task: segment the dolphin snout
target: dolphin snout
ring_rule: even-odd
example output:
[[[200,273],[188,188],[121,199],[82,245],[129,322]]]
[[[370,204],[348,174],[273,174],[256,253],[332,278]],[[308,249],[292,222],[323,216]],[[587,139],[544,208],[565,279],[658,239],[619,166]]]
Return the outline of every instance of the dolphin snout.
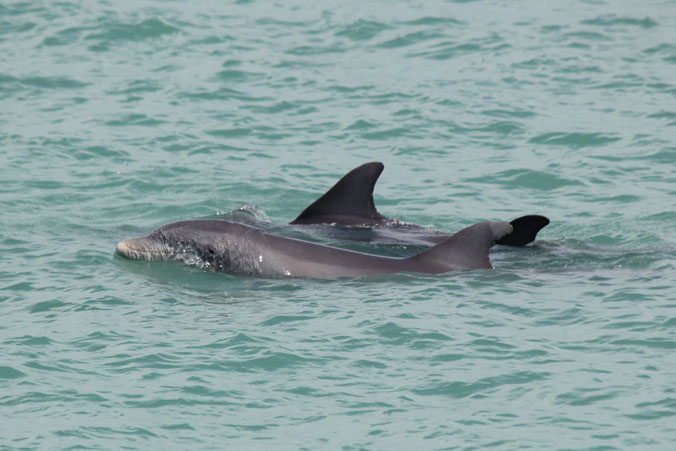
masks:
[[[166,258],[167,250],[162,242],[152,237],[144,237],[140,238],[134,238],[119,243],[115,249],[115,253],[125,258],[133,260],[160,260]]]

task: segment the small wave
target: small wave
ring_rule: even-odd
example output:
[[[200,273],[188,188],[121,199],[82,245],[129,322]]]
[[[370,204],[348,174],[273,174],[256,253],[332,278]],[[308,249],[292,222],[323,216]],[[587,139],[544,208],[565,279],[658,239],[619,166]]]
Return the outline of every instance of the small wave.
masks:
[[[643,28],[652,28],[658,25],[658,23],[652,19],[647,17],[641,19],[630,17],[619,17],[612,15],[608,15],[606,16],[599,16],[593,19],[584,20],[580,23],[587,25],[596,25],[605,27],[609,27],[623,25],[633,26]]]
[[[557,396],[555,402],[566,404],[572,406],[588,406],[602,401],[606,401],[617,397],[623,393],[617,390],[610,390],[591,388],[586,388],[562,394]]]
[[[446,36],[437,32],[421,31],[411,33],[389,40],[378,45],[379,48],[392,49],[406,47],[430,40],[439,40]]]
[[[300,56],[312,56],[329,54],[334,53],[345,53],[348,49],[336,44],[332,44],[334,45],[323,46],[303,45],[294,47],[284,52],[291,55]]]
[[[147,79],[142,79],[138,80],[135,80],[128,82],[119,89],[111,91],[111,94],[135,94],[149,92],[155,92],[159,91],[163,89],[162,85],[157,80]]]
[[[113,127],[122,127],[135,126],[154,127],[160,125],[166,122],[166,121],[161,120],[150,117],[145,114],[131,113],[133,114],[128,114],[119,119],[111,120],[105,122],[105,125]]]
[[[231,211],[226,213],[217,213],[214,217],[218,219],[230,220],[230,221],[253,225],[271,225],[272,221],[262,208],[255,205],[247,204],[242,204]]]
[[[360,130],[371,129],[377,126],[376,125],[376,124],[363,120],[359,119],[350,125],[345,128],[345,130]]]
[[[419,52],[411,56],[415,56],[436,60],[441,60],[441,61],[472,53],[476,53],[483,50],[490,50],[478,43],[464,43],[448,42],[434,46],[438,48],[430,51]]]
[[[8,366],[0,366],[0,379],[15,379],[20,378],[25,376],[25,373],[12,367]]]
[[[97,33],[93,33],[86,36],[84,40],[92,40],[99,41],[105,46],[122,41],[140,41],[157,38],[165,35],[181,32],[178,28],[170,25],[159,19],[148,19],[138,23],[104,22],[101,26],[102,30]]]
[[[444,382],[424,388],[412,389],[413,392],[420,395],[445,396],[453,398],[464,398],[480,394],[482,392],[490,392],[495,391],[503,386],[512,385],[522,385],[544,380],[551,374],[526,371],[486,378],[470,383],[457,381],[453,382]]]
[[[38,88],[39,89],[80,89],[89,85],[89,83],[83,82],[66,77],[52,76],[45,77],[41,76],[16,77],[6,74],[0,74],[0,87]]]
[[[554,173],[525,169],[512,169],[495,174],[488,177],[483,177],[468,179],[471,181],[497,183],[513,188],[527,188],[541,190],[555,190],[561,188],[581,184],[577,181],[559,176]]]
[[[222,129],[210,130],[206,131],[209,135],[218,137],[227,138],[234,138],[246,136],[251,134],[252,130],[249,128],[232,128],[228,129]]]
[[[39,302],[33,305],[30,309],[30,313],[39,313],[46,312],[52,310],[61,308],[69,305],[70,304],[55,300],[50,301],[45,301]]]
[[[275,371],[294,367],[312,362],[318,361],[318,359],[303,357],[297,354],[281,352],[272,352],[264,357],[258,357],[246,360],[241,362],[248,370],[253,369],[268,371]]]
[[[59,31],[43,40],[42,44],[49,47],[56,46],[64,46],[73,44],[78,41],[85,32],[94,29],[91,27],[69,27]]]
[[[260,74],[256,73],[239,70],[233,69],[227,69],[217,73],[216,76],[219,80],[229,82],[242,82],[247,81],[260,76]]]
[[[621,138],[607,135],[600,133],[577,133],[555,132],[549,132],[534,137],[528,140],[532,143],[569,146],[573,148],[592,147],[602,146],[622,140]]]
[[[662,43],[658,45],[648,48],[642,51],[648,54],[658,54],[662,53],[672,55],[676,50],[676,44],[670,43]]]
[[[299,108],[299,105],[294,103],[285,101],[280,101],[282,102],[277,102],[271,105],[250,105],[242,108],[255,113],[267,114],[288,113]]]
[[[401,23],[402,25],[417,26],[444,25],[465,25],[465,22],[449,17],[441,17],[427,16],[415,20],[403,22]]]
[[[612,39],[604,34],[599,32],[581,31],[575,31],[564,34],[564,38],[575,39],[580,39],[584,41],[598,42],[609,41]]]
[[[484,116],[485,115],[498,118],[503,118],[507,119],[512,118],[531,118],[537,116],[537,113],[532,111],[517,109],[493,109],[481,111]]]
[[[44,336],[34,336],[26,335],[26,336],[15,338],[10,340],[6,340],[4,343],[16,344],[30,346],[44,346],[49,345],[53,343],[48,337]]]
[[[314,316],[300,315],[278,315],[264,321],[259,325],[264,326],[274,326],[281,325],[294,324],[300,322],[314,319]]]
[[[411,136],[411,130],[407,128],[398,127],[396,128],[392,128],[385,130],[367,133],[362,134],[363,139],[374,140],[388,140],[391,138],[396,138],[404,136]]]
[[[379,34],[383,31],[392,28],[387,25],[379,22],[369,21],[360,19],[345,27],[340,31],[336,33],[336,36],[346,37],[354,41],[363,41],[371,39]]]

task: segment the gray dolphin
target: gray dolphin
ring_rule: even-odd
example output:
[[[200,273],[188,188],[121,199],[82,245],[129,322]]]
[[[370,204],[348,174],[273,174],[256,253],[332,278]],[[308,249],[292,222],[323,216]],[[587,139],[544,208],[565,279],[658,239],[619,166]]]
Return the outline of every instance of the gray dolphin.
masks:
[[[193,220],[173,223],[158,228],[145,237],[129,239],[118,244],[115,251],[120,256],[134,260],[176,260],[231,274],[264,277],[291,277],[333,279],[343,277],[358,277],[376,274],[388,274],[402,272],[440,274],[456,270],[481,269],[493,269],[487,253],[495,241],[512,232],[512,226],[505,222],[485,222],[472,225],[451,236],[434,246],[408,258],[395,258],[362,253],[271,234],[254,227],[224,220]]]
[[[369,162],[354,169],[340,179],[331,189],[311,204],[296,218],[289,224],[296,225],[310,225],[329,224],[335,226],[358,226],[384,231],[381,235],[390,242],[394,237],[391,231],[408,232],[408,236],[400,234],[396,237],[399,241],[420,244],[433,245],[441,242],[450,236],[450,234],[429,229],[410,223],[385,217],[377,211],[373,198],[374,187],[384,168],[381,162]],[[550,222],[548,218],[538,215],[526,215],[511,221],[513,231],[497,241],[497,244],[520,246],[526,245],[534,240],[538,232]],[[373,235],[369,240],[374,240]]]

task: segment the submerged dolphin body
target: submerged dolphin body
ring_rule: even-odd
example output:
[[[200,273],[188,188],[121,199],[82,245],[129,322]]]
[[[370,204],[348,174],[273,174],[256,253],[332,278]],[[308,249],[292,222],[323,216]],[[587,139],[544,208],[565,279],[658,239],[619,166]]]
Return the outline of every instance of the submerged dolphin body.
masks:
[[[512,226],[505,222],[486,222],[475,224],[447,238],[440,243],[411,257],[405,258],[395,258],[362,253],[271,234],[250,226],[223,220],[195,220],[172,223],[158,228],[145,237],[129,239],[118,244],[115,251],[120,256],[134,260],[176,260],[199,265],[218,271],[239,275],[266,277],[294,277],[331,279],[403,272],[434,274],[441,274],[456,270],[481,269],[493,269],[487,253],[495,241],[512,232]]]
[[[423,244],[432,245],[442,242],[451,235],[432,230],[413,224],[385,217],[378,212],[373,201],[373,189],[384,168],[383,164],[379,162],[370,162],[355,168],[339,180],[332,188],[310,205],[294,220],[289,224],[296,225],[304,225],[327,224],[338,226],[357,226],[383,230],[385,229],[412,232],[409,237],[400,237],[400,241],[405,241],[409,238],[414,244]],[[526,245],[534,240],[538,232],[549,223],[549,219],[539,215],[527,215],[511,221],[513,231],[495,242],[504,245],[521,246]]]

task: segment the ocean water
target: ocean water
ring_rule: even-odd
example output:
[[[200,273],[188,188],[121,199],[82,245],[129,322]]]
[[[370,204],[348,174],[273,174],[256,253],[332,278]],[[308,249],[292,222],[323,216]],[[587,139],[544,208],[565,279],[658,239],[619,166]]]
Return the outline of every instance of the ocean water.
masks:
[[[226,2],[37,2],[9,0],[0,6],[0,449],[673,449],[676,439],[676,1],[596,1]],[[373,160],[386,163],[374,197],[382,214],[451,232],[481,220],[510,220],[524,214],[543,214],[552,219],[533,246],[521,249],[495,248],[490,256],[496,269],[431,276],[409,274],[329,281],[240,278],[170,263],[127,262],[112,255],[116,243],[179,219],[248,216],[277,232],[352,167]],[[386,255],[410,255],[420,248],[358,242],[309,234],[310,239]]]

